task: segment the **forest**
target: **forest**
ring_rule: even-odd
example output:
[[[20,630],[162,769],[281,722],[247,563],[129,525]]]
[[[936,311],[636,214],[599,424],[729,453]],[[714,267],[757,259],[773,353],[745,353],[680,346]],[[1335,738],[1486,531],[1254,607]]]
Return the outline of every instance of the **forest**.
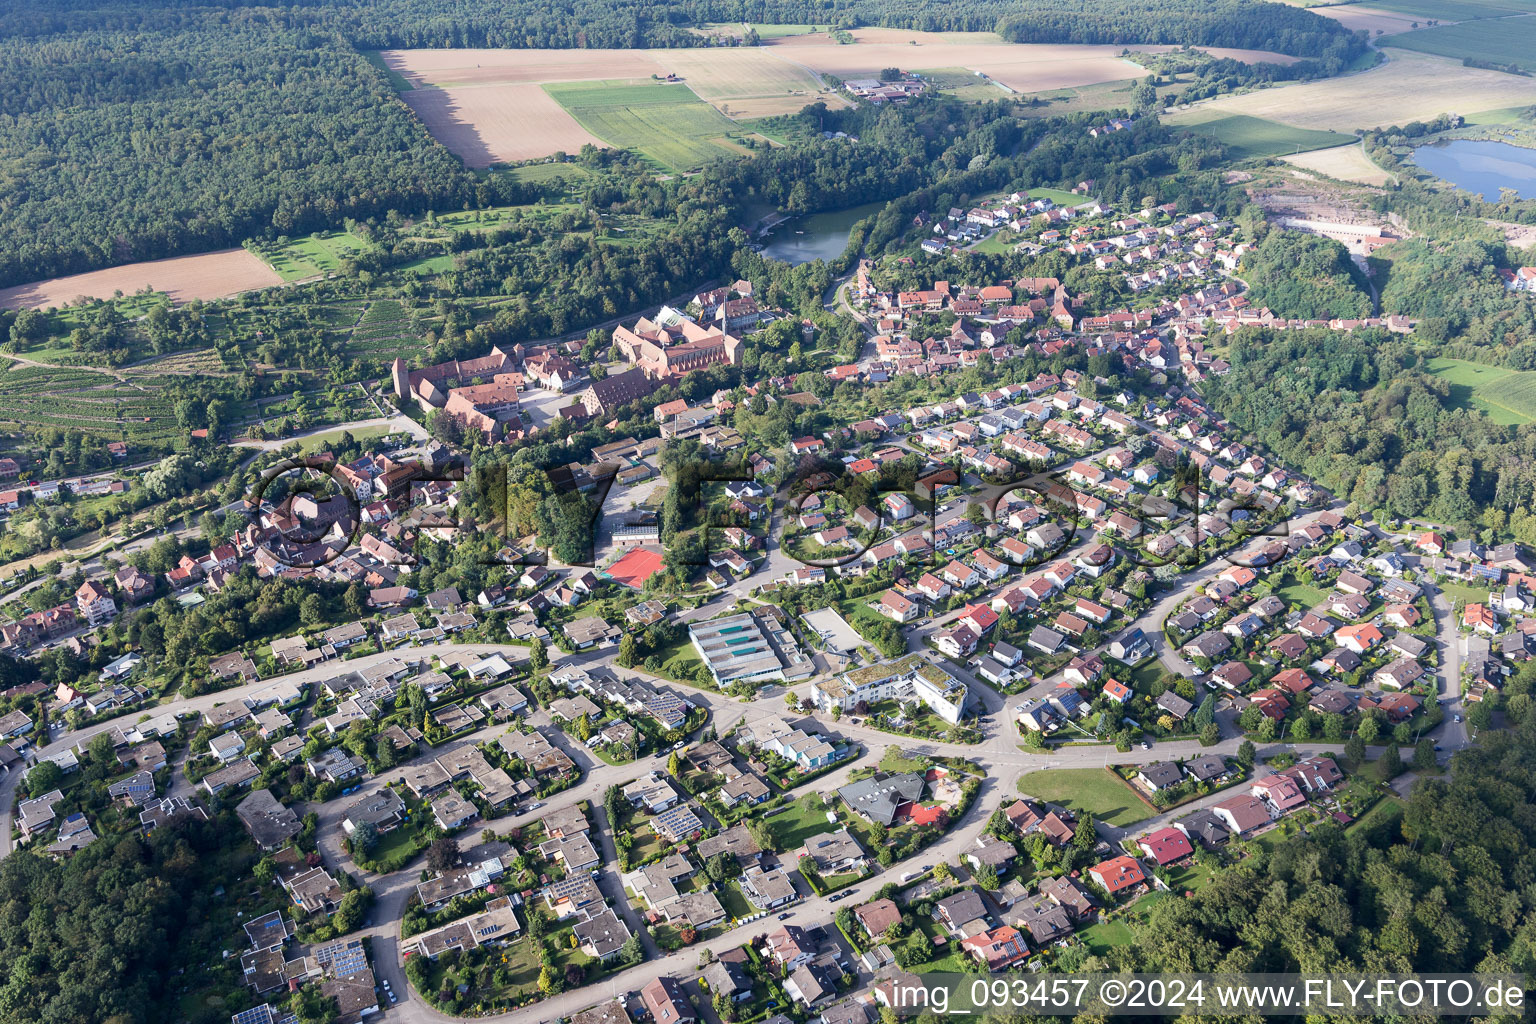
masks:
[[[232,817],[177,824],[158,830],[147,842],[135,836],[100,840],[68,859],[53,860],[29,851],[17,851],[0,863],[0,1020],[17,1022],[151,1024],[182,1017],[175,988],[181,970],[211,975],[228,969],[219,963],[220,944],[230,941],[224,929],[232,916],[226,902],[212,895],[216,886],[249,873],[255,852]]]
[[[248,238],[303,234],[353,218],[457,208],[467,201],[485,202],[485,185],[434,141],[360,51],[383,47],[616,47],[708,45],[715,41],[686,27],[719,20],[807,21],[993,31],[1018,42],[1183,43],[1272,49],[1344,66],[1362,44],[1337,23],[1296,8],[1254,0],[1227,0],[1215,5],[1177,0],[1152,12],[1121,0],[1046,4],[1021,12],[997,0],[965,0],[934,10],[871,4],[726,4],[713,0],[657,5],[618,0],[567,7],[446,0],[320,0],[273,8],[224,3],[163,2],[145,8],[89,0],[66,0],[43,9],[17,6],[0,16],[0,272],[0,287],[118,264],[237,245]],[[891,185],[840,174],[824,202],[893,192]],[[792,211],[814,203],[818,181],[796,177],[802,193],[773,198]]]
[[[1271,230],[1245,254],[1238,272],[1250,287],[1249,299],[1256,307],[1267,307],[1280,317],[1307,319],[1362,318],[1371,316],[1371,299],[1359,283],[1361,276],[1352,263],[1345,247],[1336,241],[1297,231]]]
[[[124,263],[237,245],[252,234],[297,234],[394,209],[456,206],[474,197],[474,178],[430,136],[363,57],[329,36],[290,26],[269,12],[250,11],[226,18],[197,13],[146,12],[132,24],[83,27],[44,36],[18,35],[14,17],[0,24],[0,286]]]
[[[1380,279],[1383,310],[1417,318],[1416,336],[1428,342],[1450,342],[1444,352],[1524,370],[1536,368],[1536,307],[1527,295],[1504,288],[1497,269],[1519,263],[1521,257],[1503,243],[1471,238],[1416,237],[1393,244],[1372,257]]]
[[[1005,0],[951,0],[941,5],[898,5],[879,0],[596,0],[575,5],[551,5],[523,0],[299,0],[279,9],[292,24],[334,31],[362,50],[407,47],[572,48],[617,48],[713,45],[719,41],[688,31],[689,27],[715,22],[822,24],[842,28],[877,26],[930,31],[995,31],[1014,42],[1167,43],[1267,49],[1302,57],[1325,57],[1337,52],[1363,53],[1364,43],[1337,22],[1295,7],[1256,0],[1165,0],[1154,8],[1128,0],[1036,0],[1025,8]],[[45,11],[28,11],[20,22],[27,34],[41,35],[78,20],[80,15],[119,17],[122,9],[101,0],[59,0]],[[246,12],[249,0],[158,0],[159,8],[183,13],[201,9]]]
[[[1322,330],[1284,331],[1245,329],[1235,334],[1228,355],[1232,370],[1204,385],[1212,406],[1278,456],[1346,500],[1390,516],[1421,517],[1466,528],[1507,532],[1524,544],[1536,544],[1536,517],[1530,513],[1536,494],[1536,429],[1502,427],[1477,411],[1451,407],[1449,382],[1422,372],[1423,353],[1381,331],[1357,331],[1352,334]]]

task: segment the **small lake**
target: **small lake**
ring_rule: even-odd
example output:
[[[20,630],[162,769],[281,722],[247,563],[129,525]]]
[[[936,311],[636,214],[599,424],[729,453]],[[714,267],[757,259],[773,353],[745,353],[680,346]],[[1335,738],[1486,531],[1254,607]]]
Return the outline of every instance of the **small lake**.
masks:
[[[1479,195],[1487,202],[1499,202],[1501,188],[1514,188],[1522,199],[1536,198],[1536,150],[1501,142],[1482,140],[1455,140],[1445,143],[1421,146],[1414,150],[1413,159],[1418,166],[1462,190]]]
[[[763,249],[763,255],[797,266],[816,259],[830,260],[840,255],[846,247],[852,227],[860,220],[878,213],[886,204],[880,201],[841,210],[825,212],[789,220],[776,228]]]

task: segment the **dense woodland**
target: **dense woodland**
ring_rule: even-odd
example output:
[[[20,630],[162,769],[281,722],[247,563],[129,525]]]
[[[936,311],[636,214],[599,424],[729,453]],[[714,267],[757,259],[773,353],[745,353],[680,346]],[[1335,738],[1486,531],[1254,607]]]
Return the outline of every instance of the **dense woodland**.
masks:
[[[1362,275],[1352,263],[1345,247],[1336,241],[1296,231],[1271,230],[1244,255],[1239,273],[1251,288],[1249,298],[1255,306],[1267,307],[1281,317],[1307,319],[1360,318],[1371,316],[1371,298],[1361,286]]]
[[[906,6],[877,0],[598,0],[574,5],[550,5],[524,0],[302,0],[276,9],[296,24],[337,31],[359,48],[428,47],[559,48],[711,45],[714,41],[688,29],[708,23],[805,23],[847,28],[874,26],[936,31],[996,31],[1014,42],[1173,43],[1267,49],[1304,57],[1320,57],[1365,47],[1336,22],[1298,8],[1259,0],[1165,0],[1154,8],[1129,0],[1035,0],[1026,7],[1003,0],[951,0],[941,5]],[[115,18],[123,9],[97,0],[59,0],[44,11],[27,11],[21,23],[28,33],[47,33],[87,12],[110,11]],[[202,10],[248,11],[245,0],[161,0],[157,7],[186,12]]]
[[[594,2],[573,7],[432,0],[325,0],[271,8],[226,4],[160,3],[151,8],[81,0],[47,7],[13,5],[0,20],[0,286],[135,261],[235,245],[250,237],[302,234],[355,217],[460,207],[466,200],[486,201],[483,184],[431,138],[359,50],[390,46],[615,47],[708,45],[716,41],[685,27],[713,21],[805,21],[993,31],[1020,42],[1183,43],[1272,49],[1325,61],[1335,71],[1358,54],[1360,42],[1336,23],[1299,9],[1257,0],[1228,0],[1216,5],[1179,0],[1152,11],[1122,0],[1036,5],[1023,13],[997,0],[967,0],[936,10],[867,5]],[[821,181],[797,176],[802,196],[771,197],[791,210],[891,192],[856,175],[837,175],[834,190],[813,201]]]
[[[54,860],[29,851],[16,852],[0,863],[0,1020],[8,1023],[71,1024],[90,1021],[111,1024],[154,1024],[181,1016],[174,986],[182,968],[192,975],[226,971],[218,956],[231,915],[226,900],[212,896],[214,888],[250,871],[255,853],[231,815],[228,820],[182,824],[161,829],[147,843],[134,836],[96,842],[67,860]]]
[[[1235,334],[1228,355],[1232,372],[1208,381],[1205,389],[1218,410],[1286,462],[1363,509],[1509,532],[1522,543],[1536,544],[1536,518],[1530,511],[1536,498],[1536,428],[1500,426],[1476,411],[1452,407],[1449,381],[1421,372],[1422,353],[1380,331],[1358,331],[1352,334],[1321,330],[1276,332],[1249,328]]]
[[[248,12],[224,21],[201,15],[146,14],[140,25],[81,29],[31,39],[0,33],[0,262],[0,286],[117,264],[236,245],[256,233],[299,234],[352,217],[459,204],[474,197],[474,180],[448,152],[435,143],[364,58],[332,37],[289,27],[268,13]]]
[[[1444,346],[1446,355],[1461,355],[1481,361],[1501,363],[1520,370],[1536,369],[1536,307],[1528,296],[1505,288],[1496,270],[1521,262],[1503,243],[1474,239],[1420,237],[1393,244],[1373,259],[1381,284],[1382,309],[1419,319],[1416,336],[1428,342],[1453,342]]]

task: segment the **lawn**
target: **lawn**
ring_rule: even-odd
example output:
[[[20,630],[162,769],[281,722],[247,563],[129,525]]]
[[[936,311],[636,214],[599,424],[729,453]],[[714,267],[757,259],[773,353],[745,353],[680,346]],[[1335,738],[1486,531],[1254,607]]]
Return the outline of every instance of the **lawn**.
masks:
[[[1018,116],[1031,118],[1060,116],[1066,114],[1105,111],[1130,108],[1134,104],[1131,94],[1136,82],[1117,81],[1031,93],[1029,99],[1041,101],[1038,105],[1019,108]]]
[[[879,764],[880,770],[895,774],[926,771],[931,762],[924,758],[911,758],[903,756],[899,748],[894,746],[886,747]]]
[[[1131,669],[1130,674],[1130,681],[1133,688],[1139,692],[1149,692],[1152,684],[1171,677],[1158,659],[1152,658]]]
[[[662,839],[650,827],[635,827],[630,830],[633,837],[633,844],[630,851],[630,864],[641,864],[660,854],[663,849]]]
[[[355,440],[360,442],[389,435],[392,431],[387,425],[332,430],[306,437],[300,442],[301,451],[307,454],[317,452],[339,443],[344,433],[350,433]]]
[[[755,29],[759,38],[766,39],[782,38],[807,34],[830,31],[830,26],[821,26],[801,23],[789,24],[760,24],[750,26]]]
[[[655,653],[663,663],[659,674],[671,679],[686,682],[691,685],[697,685],[696,669],[703,663],[685,632],[671,645],[660,649]]]
[[[1348,826],[1346,831],[1352,832],[1375,829],[1402,817],[1404,810],[1403,802],[1395,798],[1387,798],[1378,802],[1360,818]]]
[[[1319,589],[1293,580],[1283,586],[1276,589],[1275,594],[1289,604],[1299,606],[1306,609],[1312,608],[1326,600],[1327,596],[1325,592]]]
[[[1100,768],[1044,769],[1026,774],[1018,781],[1021,792],[1045,801],[1061,805],[1116,826],[1125,827],[1150,817],[1153,812],[1135,796],[1127,784],[1112,773]]]
[[[1006,231],[999,231],[991,234],[983,241],[970,247],[970,251],[1000,255],[1005,255],[1013,250],[1015,242],[1005,240],[1005,235],[1012,235]]]
[[[1129,925],[1122,920],[1112,920],[1098,923],[1079,933],[1083,942],[1094,955],[1106,955],[1113,947],[1129,944],[1134,941],[1135,935]]]
[[[423,257],[398,265],[395,270],[407,273],[414,273],[420,275],[432,275],[445,273],[454,269],[455,263],[453,254],[439,254],[441,255]]]
[[[1078,934],[1091,952],[1097,955],[1104,955],[1113,947],[1134,942],[1138,932],[1145,924],[1155,906],[1170,894],[1154,892],[1139,899],[1130,910],[1117,918],[1096,924]]]
[[[737,130],[736,124],[700,99],[687,85],[632,81],[553,83],[543,88],[588,131],[612,145],[634,149],[665,168],[677,171],[691,170],[731,152],[723,142],[725,136]]]
[[[828,820],[826,809],[808,809],[798,800],[785,810],[765,820],[778,850],[782,852],[801,849],[811,837],[836,830],[846,824],[852,826],[841,814],[835,823]]]
[[[256,253],[287,282],[334,272],[340,269],[342,261],[361,255],[369,248],[369,243],[353,233],[344,231],[317,232],[310,236],[292,239],[285,245]]]
[[[1169,121],[1192,132],[1212,137],[1227,147],[1230,159],[1234,161],[1291,154],[1355,143],[1355,136],[1329,131],[1319,131],[1297,128],[1261,118],[1240,114],[1225,114],[1215,110],[1198,110],[1173,115]]]
[[[533,184],[545,184],[562,178],[569,179],[588,177],[592,174],[585,166],[575,163],[549,162],[530,164],[512,168],[505,172],[521,182]]]
[[[1027,191],[1030,198],[1035,199],[1045,198],[1050,200],[1057,205],[1074,206],[1087,201],[1087,197],[1063,190],[1051,188],[1037,188],[1029,188]]]
[[[963,973],[966,969],[965,959],[959,950],[958,942],[951,936],[947,935],[942,927],[930,917],[918,918],[918,926],[929,940],[930,947],[933,951],[934,958],[913,966],[909,969],[914,973]],[[943,945],[935,944],[934,940],[941,938],[945,940]]]
[[[1490,591],[1488,587],[1477,587],[1466,584],[1447,581],[1438,585],[1446,598],[1454,604],[1477,603],[1487,603]]]
[[[1163,874],[1164,879],[1174,891],[1196,891],[1214,879],[1219,869],[1192,863],[1188,865],[1167,869]]]
[[[386,863],[398,855],[408,852],[412,854],[425,848],[428,844],[428,840],[417,832],[414,827],[406,825],[391,830],[379,837],[376,844],[367,857],[369,863],[376,864]]]
[[[722,906],[733,922],[752,915],[756,912],[742,893],[737,882],[733,879],[723,886],[716,890]]]
[[[1536,420],[1536,371],[1518,371],[1470,361],[1442,357],[1429,360],[1429,372],[1448,381],[1450,385],[1450,404],[1457,408],[1476,408],[1501,425],[1518,425]]]

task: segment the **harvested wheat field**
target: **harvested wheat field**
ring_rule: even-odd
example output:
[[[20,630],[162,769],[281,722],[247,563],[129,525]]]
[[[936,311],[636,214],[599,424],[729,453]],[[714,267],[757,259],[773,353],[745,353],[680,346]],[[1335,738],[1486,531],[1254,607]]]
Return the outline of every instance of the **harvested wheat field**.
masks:
[[[883,68],[896,67],[906,70],[926,70],[959,67],[982,72],[1018,92],[1032,92],[1133,78],[1142,73],[1139,67],[1116,56],[1119,47],[1006,43],[991,33],[969,33],[964,41],[957,40],[958,33],[943,34],[861,29],[853,34],[862,41],[852,45],[831,44],[802,35],[775,41],[768,51],[820,73],[845,78],[875,77]]]
[[[1351,30],[1364,30],[1374,36],[1379,32],[1386,34],[1394,34],[1412,31],[1416,23],[1423,25],[1424,19],[1371,7],[1350,4],[1309,8],[1312,13],[1332,18]]]
[[[1359,145],[1349,146],[1340,146],[1307,153],[1280,157],[1286,162],[1300,168],[1318,173],[1334,179],[1375,186],[1384,185],[1393,178],[1390,174],[1371,161]]]
[[[819,99],[834,109],[848,104],[840,94],[828,89],[805,67],[775,55],[769,49],[741,47],[662,50],[650,51],[651,55],[669,71],[678,75],[699,97],[730,117],[745,118],[794,113]]]
[[[1311,129],[1329,129],[1348,132],[1358,128],[1400,125],[1416,120],[1429,120],[1442,113],[1471,114],[1482,111],[1536,103],[1536,79],[1465,67],[1458,61],[1395,49],[1387,51],[1389,62],[1367,72],[1316,82],[1301,83],[1217,98],[1197,105],[1196,110],[1244,114]]]
[[[838,45],[827,36],[791,36],[776,40],[766,50],[822,73],[846,78],[869,77],[887,66],[918,71],[959,67],[980,72],[1019,93],[1031,93],[1136,78],[1145,73],[1141,67],[1118,56],[1125,47],[1101,45],[1008,43],[991,33],[932,33],[887,29],[855,29],[855,45]],[[1205,47],[1213,55],[1251,62],[1293,63],[1297,58],[1263,51]],[[1146,52],[1163,52],[1176,47],[1166,46],[1133,47]]]
[[[413,49],[382,51],[380,55],[387,66],[398,73],[415,88],[426,86],[455,86],[492,83],[542,83],[648,77],[666,72],[652,57],[654,51],[601,49],[578,50],[518,49]]]
[[[0,308],[34,308],[63,307],[83,296],[95,299],[110,299],[119,291],[126,295],[148,289],[166,293],[176,302],[214,299],[282,284],[282,278],[256,256],[243,249],[238,248],[215,252],[132,264],[13,287],[0,291]]]
[[[495,163],[544,157],[559,151],[574,153],[589,143],[603,148],[606,144],[589,132],[537,84],[509,83],[446,88],[416,89],[400,94],[425,125],[428,131],[472,168],[483,168]]]

